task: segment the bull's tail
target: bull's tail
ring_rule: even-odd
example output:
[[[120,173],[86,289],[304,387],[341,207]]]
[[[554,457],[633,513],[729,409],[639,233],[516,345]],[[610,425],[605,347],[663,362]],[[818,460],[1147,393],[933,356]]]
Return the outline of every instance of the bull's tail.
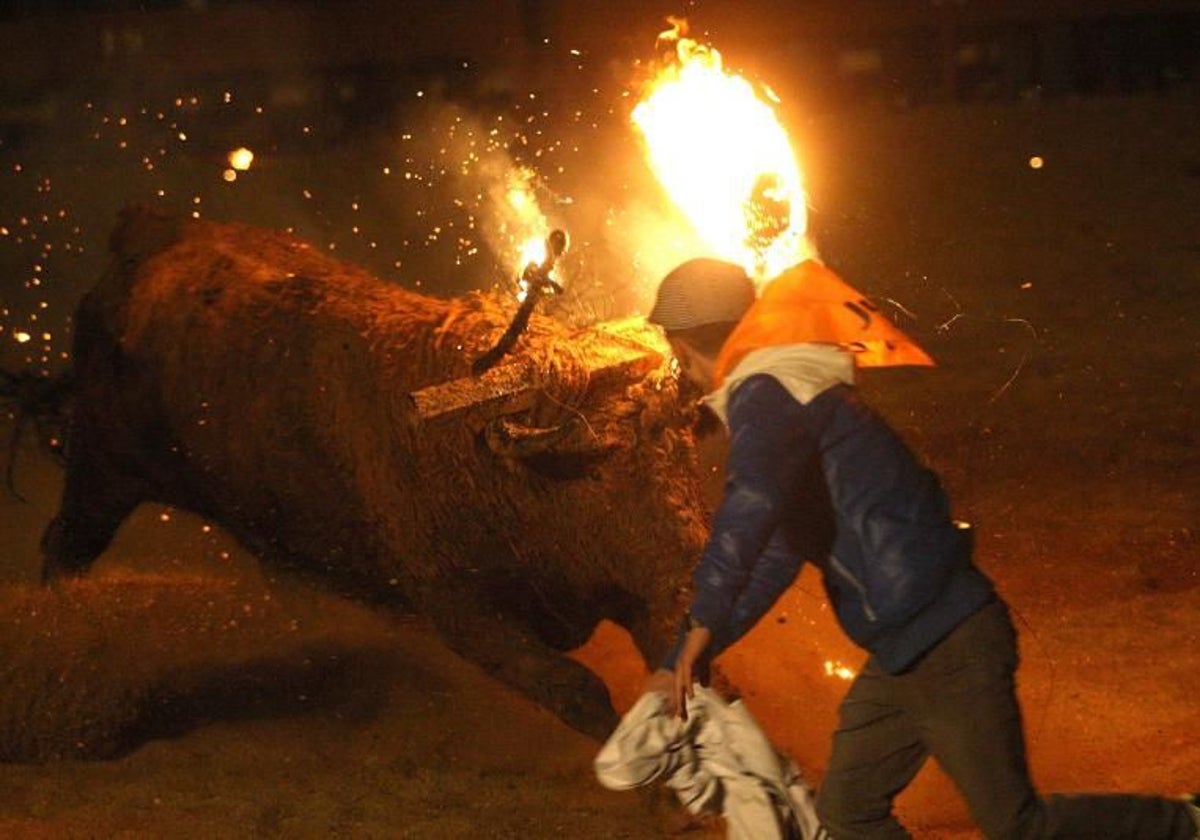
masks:
[[[50,455],[60,459],[63,452],[64,433],[73,389],[70,371],[51,376],[25,370],[17,373],[0,370],[0,406],[8,407],[13,415],[13,425],[8,441],[5,471],[5,482],[10,495],[22,501],[26,501],[17,488],[15,475],[17,459],[24,433],[31,424],[35,428],[39,445]]]

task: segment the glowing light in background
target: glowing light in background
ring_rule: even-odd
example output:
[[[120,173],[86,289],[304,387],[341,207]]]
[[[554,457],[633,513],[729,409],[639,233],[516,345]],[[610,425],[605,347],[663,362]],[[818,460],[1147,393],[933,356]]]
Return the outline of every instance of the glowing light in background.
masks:
[[[227,158],[230,167],[235,170],[241,172],[248,171],[253,163],[255,157],[253,152],[247,148],[240,147],[229,152]]]
[[[674,28],[660,35],[660,42],[675,43],[673,58],[654,76],[631,116],[645,143],[646,157],[659,182],[714,255],[739,263],[757,278],[771,277],[807,256],[805,195],[795,152],[770,100],[779,101],[769,92],[760,95],[747,79],[724,69],[719,51],[685,37],[685,21],[672,21]]]

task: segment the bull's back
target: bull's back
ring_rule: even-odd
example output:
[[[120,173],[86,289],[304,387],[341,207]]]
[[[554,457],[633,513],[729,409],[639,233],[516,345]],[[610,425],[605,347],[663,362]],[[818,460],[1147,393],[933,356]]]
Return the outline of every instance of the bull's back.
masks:
[[[94,386],[82,394],[79,411],[119,429],[123,461],[142,476],[154,499],[193,508],[220,521],[262,550],[308,554],[302,564],[359,565],[377,575],[383,554],[378,520],[413,508],[405,497],[411,486],[412,444],[406,392],[438,375],[428,347],[430,333],[445,319],[448,303],[387,286],[358,269],[335,262],[286,235],[241,226],[186,223],[174,236],[159,237],[157,249],[114,241],[114,267],[80,305],[76,363]]]

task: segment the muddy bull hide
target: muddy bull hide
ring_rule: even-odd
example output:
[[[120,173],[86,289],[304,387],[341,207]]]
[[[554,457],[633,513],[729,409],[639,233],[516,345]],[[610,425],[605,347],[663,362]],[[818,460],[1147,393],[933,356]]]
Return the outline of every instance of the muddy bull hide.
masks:
[[[676,632],[685,584],[704,537],[694,446],[661,340],[645,326],[571,331],[549,318],[535,317],[512,357],[481,380],[471,380],[471,363],[499,337],[512,310],[481,294],[447,301],[416,295],[327,257],[293,237],[240,225],[178,220],[127,209],[111,238],[112,266],[77,309],[74,354],[76,387],[61,508],[43,538],[45,580],[85,573],[135,506],[149,500],[189,509],[220,524],[262,560],[317,575],[345,591],[369,598],[396,596],[430,618],[452,648],[586,732],[602,737],[617,721],[602,681],[560,652],[581,644],[604,617],[626,628],[650,663],[662,654]]]

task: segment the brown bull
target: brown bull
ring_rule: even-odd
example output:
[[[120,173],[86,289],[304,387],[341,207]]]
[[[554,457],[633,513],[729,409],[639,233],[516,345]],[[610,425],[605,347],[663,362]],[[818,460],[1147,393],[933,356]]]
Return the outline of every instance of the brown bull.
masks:
[[[662,341],[643,326],[572,331],[550,319],[536,316],[512,356],[480,378],[471,377],[471,363],[501,335],[509,310],[484,295],[446,301],[413,294],[323,255],[296,238],[244,226],[178,220],[127,210],[112,238],[113,266],[80,304],[75,324],[75,395],[62,506],[43,539],[45,579],[85,573],[135,506],[150,500],[192,510],[221,525],[263,560],[318,575],[359,596],[400,598],[431,619],[453,648],[584,731],[602,736],[616,720],[603,685],[596,676],[561,653],[583,642],[602,618],[626,627],[643,655],[652,660],[670,643],[678,623],[681,593],[704,536],[694,446]]]

